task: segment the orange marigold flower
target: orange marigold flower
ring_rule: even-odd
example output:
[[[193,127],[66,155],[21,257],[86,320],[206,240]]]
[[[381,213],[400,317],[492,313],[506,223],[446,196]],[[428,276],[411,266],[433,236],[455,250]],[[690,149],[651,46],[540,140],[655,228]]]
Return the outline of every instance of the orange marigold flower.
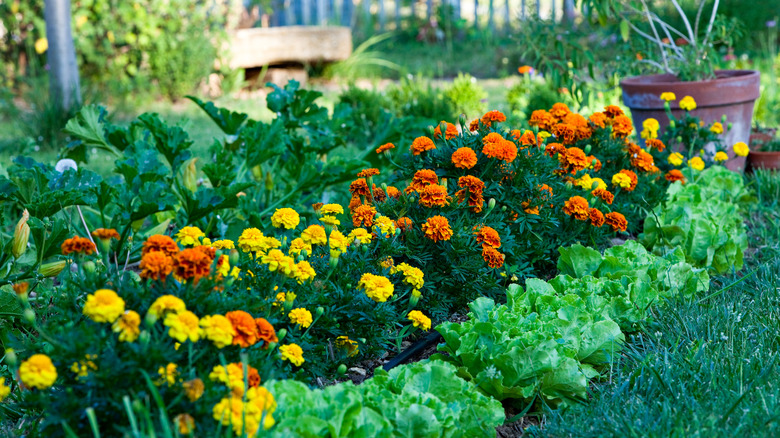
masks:
[[[380,174],[380,171],[376,168],[367,168],[369,169],[364,169],[360,171],[357,175],[357,177],[362,178],[366,178],[378,175]]]
[[[610,192],[602,187],[599,187],[592,191],[592,195],[597,197],[601,199],[610,206],[614,202],[614,194]]]
[[[537,138],[533,131],[525,130],[521,135],[515,136],[515,139],[519,140],[520,144],[526,146],[537,145]],[[517,130],[515,131],[518,133],[521,131]]]
[[[359,227],[364,226],[369,228],[373,226],[374,218],[376,214],[376,209],[369,205],[365,204],[357,207],[354,211],[352,217],[354,226]]]
[[[486,226],[482,226],[479,230],[474,233],[477,243],[483,244],[494,248],[498,248],[501,246],[501,242],[500,237],[498,233],[494,228]]]
[[[17,295],[21,296],[26,295],[29,289],[29,283],[27,282],[19,282],[21,283],[16,283],[12,285],[12,288]]]
[[[259,337],[258,326],[254,318],[247,312],[240,310],[236,310],[227,313],[225,316],[231,323],[236,332],[236,334],[233,339],[233,345],[238,345],[243,348],[249,347],[257,342]]]
[[[472,211],[476,213],[481,212],[484,204],[483,192],[485,187],[484,182],[478,178],[470,175],[460,177],[457,185],[463,189],[458,191],[455,194],[459,203],[464,202],[466,195],[466,191],[468,191],[468,205],[472,207]]]
[[[263,318],[256,318],[255,321],[257,329],[257,336],[258,340],[263,341],[262,348],[267,349],[270,343],[278,343],[278,338],[276,334],[275,330],[272,324]]]
[[[625,217],[621,213],[615,212],[610,212],[605,215],[605,223],[611,227],[613,231],[618,231],[625,232],[627,228],[627,221]]]
[[[162,252],[169,257],[173,257],[180,251],[178,246],[171,237],[164,235],[152,235],[143,244],[142,254],[144,255],[148,253],[157,251]]]
[[[608,118],[613,119],[619,116],[623,116],[625,114],[624,113],[621,108],[615,105],[609,105],[604,108],[604,113]]]
[[[474,132],[478,130],[479,129],[479,125],[480,119],[476,119],[472,121],[471,121],[469,125],[469,130],[472,132]]]
[[[442,207],[448,205],[450,197],[447,194],[447,188],[441,185],[436,184],[432,184],[425,187],[420,194],[419,204],[429,208],[435,207],[433,206]]]
[[[452,163],[458,168],[463,169],[470,169],[474,167],[477,162],[477,158],[476,154],[472,148],[466,147],[461,147],[454,152],[451,159]]]
[[[542,185],[537,185],[537,188],[540,192],[542,197],[552,197],[553,195],[553,190],[549,185],[545,184],[540,184]],[[549,195],[544,193],[545,191],[549,193]]]
[[[643,171],[648,172],[652,172],[655,167],[652,155],[642,150],[635,154],[631,157],[631,165]]]
[[[554,117],[548,112],[544,110],[534,110],[531,115],[528,122],[531,126],[535,126],[543,130],[550,130],[552,126],[556,121]]]
[[[394,147],[396,146],[392,143],[387,143],[378,147],[375,151],[378,154],[388,150],[396,148]]]
[[[630,118],[624,115],[619,115],[613,119],[612,126],[614,136],[624,138],[630,135],[633,131],[633,126]]]
[[[93,237],[104,240],[114,239],[119,240],[120,236],[116,229],[112,229],[98,228],[91,232]]]
[[[209,246],[202,245],[194,248],[206,255],[209,259],[214,260],[216,256],[216,248]]]
[[[405,232],[411,229],[413,225],[413,223],[411,219],[407,217],[400,217],[396,222],[396,226],[403,232]]]
[[[599,210],[595,208],[591,208],[589,211],[589,217],[592,225],[596,227],[600,227],[604,224],[605,220],[603,213]]]
[[[588,163],[588,168],[592,168],[592,169],[597,172],[602,169],[602,164],[600,160],[594,156],[590,155],[586,157],[586,158],[589,164]]]
[[[526,214],[539,215],[539,208],[538,206],[530,207],[530,202],[528,201],[524,201],[520,203],[523,208],[523,210]]]
[[[602,129],[606,127],[607,120],[607,116],[603,113],[601,112],[596,112],[589,117],[589,120],[595,127],[602,128]]]
[[[573,173],[585,169],[590,163],[587,159],[587,157],[582,149],[575,147],[566,149],[558,155],[560,166],[564,169],[571,171]]]
[[[507,162],[511,162],[517,157],[517,146],[511,141],[504,139],[499,133],[490,133],[483,138],[483,146],[482,153],[491,158],[495,158],[503,160]]]
[[[566,150],[565,146],[563,144],[555,142],[551,142],[553,143],[548,143],[545,147],[545,153],[552,157],[556,154],[557,154]]]
[[[453,234],[452,230],[446,217],[439,215],[428,218],[421,226],[423,232],[426,237],[436,242],[444,240],[449,240]]]
[[[409,186],[405,191],[406,193],[417,192],[421,192],[425,186],[432,184],[438,184],[438,177],[434,171],[427,169],[423,169],[415,173]]]
[[[563,122],[574,127],[575,127],[577,140],[581,140],[586,139],[591,137],[592,131],[587,119],[581,115],[576,113],[569,113],[564,117]]]
[[[552,129],[552,133],[557,139],[565,144],[573,144],[577,139],[577,129],[575,126],[564,123],[553,125]]]
[[[506,121],[506,116],[501,112],[496,110],[492,110],[484,114],[481,119],[482,123],[488,127],[491,127],[493,122],[502,122]]]
[[[380,203],[384,202],[387,198],[387,196],[383,190],[379,187],[377,187],[374,183],[373,188],[373,196],[375,201]]]
[[[453,124],[449,123],[445,121],[441,121],[434,129],[434,138],[437,138],[441,137],[441,130],[440,128],[441,124],[446,124],[445,135],[445,140],[449,140],[458,136],[458,132],[457,127]]]
[[[212,259],[204,252],[195,248],[189,248],[180,252],[174,257],[173,266],[173,270],[174,274],[177,278],[186,279],[194,278],[196,282],[199,278],[208,276],[210,274]]]
[[[672,169],[674,170],[671,170],[665,174],[665,179],[670,182],[681,181],[683,185],[684,183],[685,185],[686,180],[683,174],[680,170],[676,169]]]
[[[139,267],[141,270],[140,277],[143,279],[164,280],[173,271],[173,259],[160,251],[152,251],[142,256],[142,257]]]
[[[353,196],[364,196],[367,200],[371,201],[371,192],[365,178],[359,178],[351,183],[349,190]]]
[[[489,267],[494,268],[499,268],[504,265],[505,255],[500,252],[494,248],[488,245],[483,245],[483,252],[482,250],[483,259],[487,262]]]
[[[400,192],[396,187],[392,186],[387,186],[387,195],[392,198],[397,199],[400,197]]]
[[[630,186],[623,189],[629,192],[633,191],[635,189],[638,182],[637,174],[631,170],[623,169],[619,172],[626,175],[630,178],[631,182]]]
[[[527,65],[523,65],[518,68],[518,73],[522,75],[528,74],[533,72],[533,67]]]
[[[312,204],[312,207],[315,212],[317,212],[322,208],[324,204],[322,202],[319,202]]]
[[[353,195],[348,206],[348,209],[352,212],[354,212],[355,208],[363,204],[363,203],[358,195]]]
[[[66,255],[74,253],[89,255],[95,253],[95,246],[89,239],[78,236],[73,237],[65,240],[61,245],[62,254]]]
[[[578,196],[574,196],[565,202],[563,209],[563,211],[566,215],[573,216],[575,219],[584,221],[589,219],[589,208],[587,200],[585,198]]]
[[[657,139],[647,139],[645,142],[646,146],[659,152],[661,152],[665,150],[665,145],[661,140]]]
[[[559,102],[554,104],[549,112],[554,118],[561,120],[571,112],[568,106],[563,103]]]
[[[432,139],[424,136],[416,138],[413,142],[411,146],[411,150],[413,153],[413,155],[419,155],[423,152],[434,149],[437,149]]]

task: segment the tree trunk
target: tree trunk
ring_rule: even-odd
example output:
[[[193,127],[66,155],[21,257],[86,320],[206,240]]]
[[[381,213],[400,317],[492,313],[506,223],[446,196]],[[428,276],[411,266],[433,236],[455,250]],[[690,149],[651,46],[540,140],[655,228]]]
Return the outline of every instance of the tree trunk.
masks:
[[[574,0],[564,0],[563,5],[563,18],[564,22],[569,23],[573,22],[576,15],[575,4]]]
[[[48,44],[48,62],[50,69],[50,86],[51,98],[60,105],[64,111],[70,111],[81,104],[81,99],[79,81],[79,75],[71,27],[71,19],[70,0],[45,0],[45,7],[44,11]]]

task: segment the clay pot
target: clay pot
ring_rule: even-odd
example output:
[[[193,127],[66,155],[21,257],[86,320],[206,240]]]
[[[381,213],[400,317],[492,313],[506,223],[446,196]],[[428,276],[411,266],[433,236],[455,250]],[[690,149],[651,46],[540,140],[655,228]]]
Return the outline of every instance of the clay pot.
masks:
[[[660,123],[660,132],[664,131],[669,124],[664,108],[664,101],[659,98],[662,92],[673,92],[678,99],[669,103],[674,117],[679,119],[685,112],[679,108],[679,100],[686,96],[692,96],[698,106],[691,114],[709,124],[718,121],[725,115],[727,122],[731,124],[731,129],[724,132],[723,145],[730,157],[734,157],[732,146],[738,142],[748,143],[751,132],[752,115],[755,101],[760,95],[760,72],[751,70],[725,70],[716,72],[716,80],[681,82],[672,74],[642,76],[628,78],[620,82],[623,93],[623,102],[630,109],[635,129],[641,130],[643,121],[649,118],[655,118]],[[745,165],[745,157],[737,157],[729,160],[725,165],[733,170],[743,169]]]
[[[747,170],[758,169],[771,169],[775,170],[780,169],[780,152],[764,152],[751,150],[747,158]]]

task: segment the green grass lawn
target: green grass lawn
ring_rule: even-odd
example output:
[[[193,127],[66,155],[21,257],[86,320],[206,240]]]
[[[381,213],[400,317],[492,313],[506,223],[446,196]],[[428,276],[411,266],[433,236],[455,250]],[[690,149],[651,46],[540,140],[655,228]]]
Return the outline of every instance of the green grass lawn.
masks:
[[[780,223],[778,219],[778,196],[780,192],[780,175],[764,172],[750,178],[759,200],[751,211],[749,240],[752,251],[743,271],[737,274],[715,277],[709,295],[697,297],[690,301],[672,300],[656,310],[654,320],[629,340],[624,356],[606,382],[593,387],[588,403],[565,411],[548,413],[542,427],[530,431],[534,437],[599,437],[610,436],[633,437],[661,437],[778,436],[780,432],[780,309]]]

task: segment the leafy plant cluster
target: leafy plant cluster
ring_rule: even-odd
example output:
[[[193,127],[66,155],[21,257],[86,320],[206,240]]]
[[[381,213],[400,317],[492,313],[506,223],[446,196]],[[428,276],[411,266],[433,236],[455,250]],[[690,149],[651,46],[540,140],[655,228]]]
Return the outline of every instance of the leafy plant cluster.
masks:
[[[745,187],[741,176],[722,167],[716,166],[707,169],[700,173],[695,180],[684,185],[677,183],[671,185],[667,190],[667,197],[664,203],[656,207],[644,222],[644,231],[640,236],[641,242],[649,249],[656,253],[663,253],[678,247],[683,249],[687,261],[697,267],[712,269],[716,273],[723,273],[733,270],[739,270],[743,267],[744,252],[748,246],[746,230],[744,224],[745,206],[751,202],[752,197]]]
[[[577,245],[570,248],[562,248],[561,275],[547,282],[537,279],[528,279],[524,289],[515,283],[507,289],[507,305],[498,305],[492,300],[482,297],[470,304],[469,320],[463,323],[443,323],[436,328],[446,341],[438,348],[447,354],[433,357],[456,365],[460,375],[476,384],[484,393],[526,412],[536,406],[544,405],[554,407],[571,405],[585,400],[589,381],[597,378],[610,368],[623,348],[626,334],[637,330],[637,325],[648,318],[648,309],[663,297],[709,289],[707,272],[700,272],[684,262],[680,251],[659,257],[649,253],[637,242],[609,248],[602,257],[597,251]],[[577,274],[574,278],[566,273]]]
[[[272,437],[300,436],[345,437],[462,437],[495,435],[495,428],[504,421],[504,412],[500,403],[480,393],[474,384],[457,377],[455,367],[440,361],[424,361],[395,368],[388,372],[378,369],[373,377],[356,387],[350,382],[313,390],[296,381],[272,381],[265,385],[272,393],[277,394],[279,423],[271,432]]]

